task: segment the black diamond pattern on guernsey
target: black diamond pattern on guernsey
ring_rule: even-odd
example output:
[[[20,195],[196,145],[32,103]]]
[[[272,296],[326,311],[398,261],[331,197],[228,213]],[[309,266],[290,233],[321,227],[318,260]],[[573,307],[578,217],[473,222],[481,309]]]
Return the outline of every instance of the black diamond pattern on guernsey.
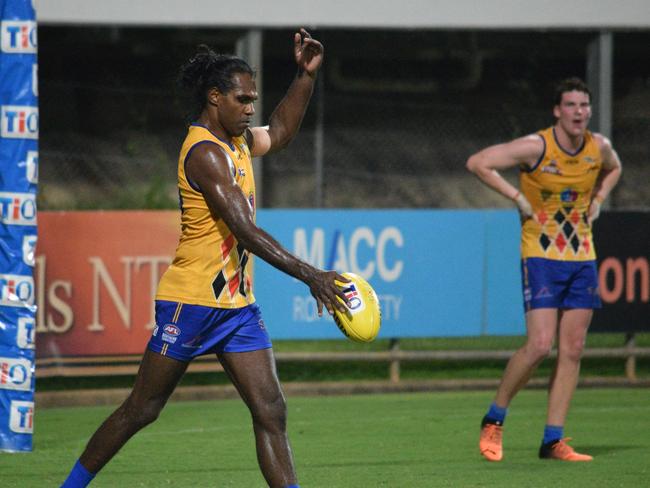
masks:
[[[553,218],[559,223],[557,224],[562,224],[566,219],[565,215],[559,210],[555,213],[555,214]]]
[[[573,206],[564,206],[563,209],[565,214],[569,216],[573,209]]]
[[[584,223],[588,225],[589,221],[588,223],[588,215],[585,211],[583,214],[582,212],[582,218]]]
[[[540,244],[542,247],[544,251],[546,251],[551,243],[551,241],[547,235],[543,233],[542,233],[539,240]]]
[[[574,228],[572,224],[567,220],[562,226],[562,229],[567,239],[570,237],[574,230]]]
[[[577,236],[578,235],[574,235],[572,239],[570,241],[571,246],[575,254],[577,254],[580,246],[580,242]]]

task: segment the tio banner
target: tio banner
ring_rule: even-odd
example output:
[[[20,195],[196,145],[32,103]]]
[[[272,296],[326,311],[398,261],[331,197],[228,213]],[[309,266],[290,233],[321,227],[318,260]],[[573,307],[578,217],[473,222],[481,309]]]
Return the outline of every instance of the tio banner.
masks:
[[[34,402],[35,287],[33,278],[34,256],[37,235],[36,222],[36,197],[38,174],[38,135],[37,46],[35,14],[32,2],[28,0],[0,0],[0,244],[0,451],[19,452],[32,450]]]

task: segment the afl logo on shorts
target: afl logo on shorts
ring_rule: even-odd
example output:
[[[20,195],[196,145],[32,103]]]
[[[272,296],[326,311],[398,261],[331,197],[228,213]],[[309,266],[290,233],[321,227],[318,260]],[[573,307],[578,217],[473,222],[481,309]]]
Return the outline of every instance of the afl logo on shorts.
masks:
[[[176,336],[180,335],[180,329],[176,326],[173,324],[166,324],[164,328],[164,332],[169,335]]]
[[[174,344],[181,333],[181,331],[176,325],[172,324],[166,324],[163,329],[162,340],[169,343]]]

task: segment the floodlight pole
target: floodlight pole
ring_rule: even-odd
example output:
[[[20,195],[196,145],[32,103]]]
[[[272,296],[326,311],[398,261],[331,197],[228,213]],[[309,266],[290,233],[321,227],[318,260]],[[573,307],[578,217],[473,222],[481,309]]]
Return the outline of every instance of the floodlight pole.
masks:
[[[256,73],[256,84],[258,92],[258,99],[256,103],[256,110],[251,123],[253,127],[262,125],[263,69],[263,34],[261,29],[253,29],[248,31],[237,40],[235,48],[236,55],[246,60]],[[256,189],[256,208],[261,207],[263,202],[263,158],[257,157],[252,160]]]
[[[612,130],[613,54],[613,35],[611,31],[601,30],[589,43],[587,49],[587,82],[592,92],[592,118],[591,125],[594,131],[600,132],[611,140],[613,135]],[[616,198],[616,190],[614,190],[610,198],[603,203],[605,209],[615,206]]]
[[[613,68],[613,35],[611,31],[600,31],[594,39],[587,46],[587,82],[593,95],[593,109],[591,126],[597,131],[611,139],[612,135],[612,90]]]

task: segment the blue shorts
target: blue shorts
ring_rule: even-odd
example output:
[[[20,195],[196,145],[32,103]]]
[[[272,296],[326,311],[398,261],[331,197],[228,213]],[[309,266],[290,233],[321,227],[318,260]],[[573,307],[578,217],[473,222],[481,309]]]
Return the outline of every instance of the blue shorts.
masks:
[[[156,300],[155,305],[156,325],[147,347],[154,352],[182,361],[187,362],[198,356],[214,353],[229,352],[244,352],[271,348],[272,344],[262,319],[259,306],[255,304],[235,309],[225,309],[160,300]]]
[[[563,261],[540,258],[527,258],[522,260],[522,283],[525,311],[541,308],[576,309],[592,309],[601,307],[601,302],[598,290],[598,275],[595,261]]]

